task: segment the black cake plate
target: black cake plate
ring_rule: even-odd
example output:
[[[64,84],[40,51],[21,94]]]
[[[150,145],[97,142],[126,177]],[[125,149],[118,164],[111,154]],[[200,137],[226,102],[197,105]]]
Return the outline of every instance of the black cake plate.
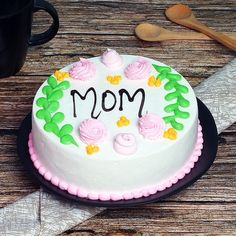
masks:
[[[67,199],[71,200],[80,204],[92,206],[111,207],[133,207],[138,205],[150,203],[158,201],[168,197],[181,191],[191,185],[203,175],[210,167],[213,163],[215,159],[217,151],[218,142],[218,138],[216,126],[213,118],[210,112],[206,106],[198,99],[199,118],[202,128],[204,142],[201,156],[190,173],[169,188],[149,196],[136,199],[126,200],[113,201],[109,201],[91,200],[78,197],[70,194],[66,191],[60,189],[52,184],[39,174],[37,169],[34,167],[33,163],[30,158],[30,155],[28,151],[28,138],[31,131],[31,113],[28,114],[23,121],[19,130],[17,141],[17,148],[18,154],[25,167],[46,191],[59,195]]]

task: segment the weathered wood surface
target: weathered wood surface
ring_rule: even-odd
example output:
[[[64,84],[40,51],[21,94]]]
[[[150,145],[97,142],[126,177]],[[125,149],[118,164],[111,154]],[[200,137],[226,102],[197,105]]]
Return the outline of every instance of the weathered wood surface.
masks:
[[[137,54],[157,59],[175,68],[184,75],[193,87],[197,85],[233,59],[236,54],[218,43],[211,41],[171,41],[159,43],[150,43],[139,41],[133,34],[134,28],[137,24],[146,21],[159,24],[169,29],[176,30],[188,30],[166,20],[164,13],[165,8],[171,5],[174,1],[142,0],[128,1],[124,0],[116,1],[101,1],[51,0],[59,12],[61,26],[57,36],[49,43],[29,49],[26,63],[18,75],[0,80],[0,206],[3,207],[28,194],[39,188],[22,166],[16,152],[16,141],[17,131],[22,120],[30,110],[34,95],[41,83],[55,70],[75,61],[80,57],[89,57],[99,55],[108,47],[116,48],[120,53]],[[132,209],[111,209],[102,213],[66,232],[60,235],[183,235],[236,235],[236,122],[219,136],[219,147],[216,161],[207,173],[193,185],[180,193],[161,202]],[[194,9],[195,14],[200,21],[219,31],[236,32],[236,1],[207,0],[203,1],[180,1],[187,4]],[[50,21],[45,13],[40,12],[35,15],[34,32],[38,32],[46,28]]]

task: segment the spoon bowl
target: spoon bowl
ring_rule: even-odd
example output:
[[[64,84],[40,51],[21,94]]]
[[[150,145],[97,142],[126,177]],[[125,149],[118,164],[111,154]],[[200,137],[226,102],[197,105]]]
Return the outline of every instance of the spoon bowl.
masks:
[[[156,39],[160,36],[161,32],[163,29],[164,28],[157,26],[159,25],[155,25],[147,23],[140,23],[135,29],[135,33],[137,37],[143,40],[148,41],[157,41]]]
[[[200,33],[192,32],[177,32],[168,30],[160,26],[155,24],[146,23],[142,23],[135,27],[135,33],[138,38],[142,40],[152,42],[170,40],[179,40],[177,39],[186,40],[212,40],[212,39],[205,35]],[[234,37],[236,36],[235,34],[229,34],[233,37]]]
[[[236,40],[233,39],[221,33],[215,31],[211,29],[197,20],[194,15],[192,11],[188,6],[180,4],[178,4],[169,8],[165,11],[166,17],[173,22],[201,32],[205,34],[219,42],[229,48],[235,51],[236,51]]]
[[[191,8],[190,8],[186,5],[180,4],[176,4],[178,5],[175,5],[167,9],[165,13],[168,19],[169,17],[177,19],[182,19],[190,17],[192,15],[192,11]]]

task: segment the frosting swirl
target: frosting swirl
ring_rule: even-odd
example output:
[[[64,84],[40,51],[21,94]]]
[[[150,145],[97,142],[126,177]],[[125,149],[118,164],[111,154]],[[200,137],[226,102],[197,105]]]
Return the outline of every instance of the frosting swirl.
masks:
[[[122,57],[114,50],[112,49],[107,49],[103,54],[101,60],[104,65],[110,69],[117,69],[121,67],[123,63]]]
[[[140,118],[139,121],[139,131],[142,136],[143,134],[143,137],[148,139],[153,140],[157,139],[163,136],[165,128],[165,124],[162,118],[156,115],[151,113],[147,113],[147,114]]]
[[[130,133],[121,133],[117,135],[116,136],[113,143],[114,150],[118,153],[125,155],[129,155],[135,153],[137,150],[137,144],[136,139],[134,135]]]
[[[140,58],[140,59],[128,65],[125,70],[125,74],[128,79],[133,80],[137,80],[148,79],[151,72],[152,66],[151,68],[151,63],[144,59]]]
[[[100,121],[96,119],[86,119],[80,124],[79,129],[79,134],[81,141],[88,145],[94,145],[103,142],[107,134],[107,130],[104,124]]]
[[[69,73],[70,73],[70,75],[73,79],[78,80],[87,81],[85,80],[95,79],[96,77],[96,68],[94,63],[89,60],[84,58],[80,58],[80,61],[76,63],[74,63],[72,68]]]

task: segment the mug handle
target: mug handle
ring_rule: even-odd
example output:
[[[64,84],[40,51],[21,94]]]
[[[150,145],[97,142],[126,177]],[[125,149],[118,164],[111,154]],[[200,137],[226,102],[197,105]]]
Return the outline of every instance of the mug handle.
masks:
[[[38,34],[33,34],[30,39],[29,41],[29,45],[31,46],[38,45],[45,43],[49,41],[57,34],[59,27],[59,20],[57,12],[55,8],[49,3],[44,0],[36,0],[34,5],[33,12],[36,12],[40,10],[43,10],[49,13],[53,19],[53,22],[49,29],[42,33]]]

